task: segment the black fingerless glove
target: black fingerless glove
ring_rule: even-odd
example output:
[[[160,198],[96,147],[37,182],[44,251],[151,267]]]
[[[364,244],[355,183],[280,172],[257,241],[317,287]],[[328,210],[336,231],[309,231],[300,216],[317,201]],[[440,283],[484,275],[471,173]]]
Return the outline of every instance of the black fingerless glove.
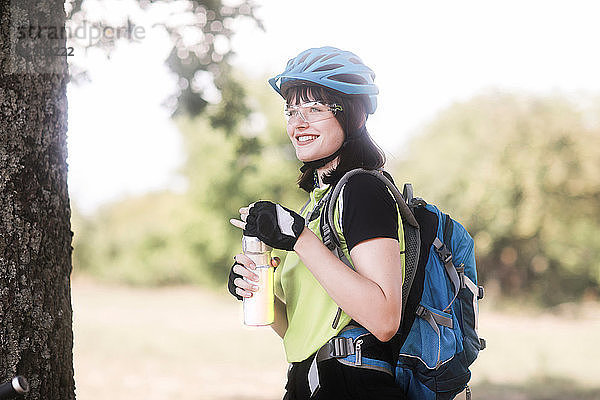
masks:
[[[233,269],[235,265],[243,265],[235,261],[230,270],[228,280],[228,291],[238,300],[243,300],[243,297],[236,293],[236,289],[237,287],[234,283],[235,278],[244,278],[240,275],[234,272]]]
[[[267,201],[258,201],[250,208],[248,216],[246,220],[246,227],[243,235],[256,237],[273,248],[292,251],[298,238],[302,232],[305,226],[305,219],[298,214],[278,204]]]

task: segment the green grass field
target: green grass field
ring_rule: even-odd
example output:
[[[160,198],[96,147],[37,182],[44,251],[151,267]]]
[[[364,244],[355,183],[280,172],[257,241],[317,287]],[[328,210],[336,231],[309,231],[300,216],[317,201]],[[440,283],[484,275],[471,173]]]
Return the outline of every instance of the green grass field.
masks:
[[[287,368],[280,339],[268,328],[243,327],[241,305],[225,293],[217,294],[199,288],[187,287],[148,289],[104,285],[76,278],[72,285],[75,341],[74,350],[77,397],[82,400],[235,399],[278,399],[282,398]],[[600,338],[600,305],[594,304],[564,306],[550,311],[513,310],[509,313],[493,310],[483,301],[480,317],[480,335],[487,340],[488,345],[473,366],[473,399],[500,400],[600,399],[600,348],[594,340]]]

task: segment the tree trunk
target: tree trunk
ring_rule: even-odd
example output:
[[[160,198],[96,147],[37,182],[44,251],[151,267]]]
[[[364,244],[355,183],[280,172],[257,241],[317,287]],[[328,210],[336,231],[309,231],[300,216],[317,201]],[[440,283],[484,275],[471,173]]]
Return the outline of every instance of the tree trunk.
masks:
[[[1,53],[0,58],[0,296],[0,380],[5,381],[18,374],[23,375],[28,379],[31,389],[26,399],[63,400],[74,399],[72,316],[70,293],[71,249],[70,208],[67,187],[66,143],[67,121],[66,85],[68,81],[66,58],[60,49],[65,47],[65,40],[39,37],[29,31],[27,37],[16,37],[12,28],[29,26],[64,27],[65,17],[63,1],[51,0],[15,0],[11,2],[0,0]],[[18,48],[27,41],[33,46],[29,54],[22,53]]]

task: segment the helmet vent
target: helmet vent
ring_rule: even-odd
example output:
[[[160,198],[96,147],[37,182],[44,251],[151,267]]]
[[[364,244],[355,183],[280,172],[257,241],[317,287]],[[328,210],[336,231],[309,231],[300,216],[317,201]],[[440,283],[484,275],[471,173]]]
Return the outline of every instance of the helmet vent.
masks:
[[[311,53],[306,53],[302,58],[297,61],[296,65],[300,64],[306,60],[310,54]]]
[[[357,59],[358,58],[351,57],[351,58],[347,59],[351,62],[355,64],[363,64],[361,60]]]
[[[321,55],[316,57],[311,61],[304,67],[304,70],[306,70],[316,62],[324,57],[324,55]]]
[[[312,72],[314,72],[329,71],[344,67],[340,64],[329,64],[327,65],[326,65],[319,67]]]
[[[339,74],[331,76],[330,75],[329,79],[341,82],[353,84],[367,85],[368,83],[364,78],[358,75],[352,74]]]
[[[322,62],[324,62],[334,57],[339,56],[339,54],[337,53],[334,53],[330,54],[324,57],[321,61]]]

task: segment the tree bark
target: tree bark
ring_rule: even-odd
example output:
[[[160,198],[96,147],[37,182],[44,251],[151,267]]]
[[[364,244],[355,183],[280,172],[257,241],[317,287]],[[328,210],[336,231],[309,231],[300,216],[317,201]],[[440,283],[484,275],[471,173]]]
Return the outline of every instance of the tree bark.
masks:
[[[30,58],[15,53],[15,38],[10,29],[16,26],[45,26],[64,27],[65,17],[63,1],[52,0],[0,1],[1,54],[0,59],[0,303],[0,380],[5,381],[18,374],[23,375],[28,379],[31,389],[26,399],[63,400],[74,399],[72,313],[70,293],[71,251],[70,207],[67,186],[66,142],[67,122],[66,86],[68,81],[66,57],[55,50],[66,45],[64,38],[43,43],[43,38],[25,37],[39,50],[50,43],[52,54],[32,53]]]

